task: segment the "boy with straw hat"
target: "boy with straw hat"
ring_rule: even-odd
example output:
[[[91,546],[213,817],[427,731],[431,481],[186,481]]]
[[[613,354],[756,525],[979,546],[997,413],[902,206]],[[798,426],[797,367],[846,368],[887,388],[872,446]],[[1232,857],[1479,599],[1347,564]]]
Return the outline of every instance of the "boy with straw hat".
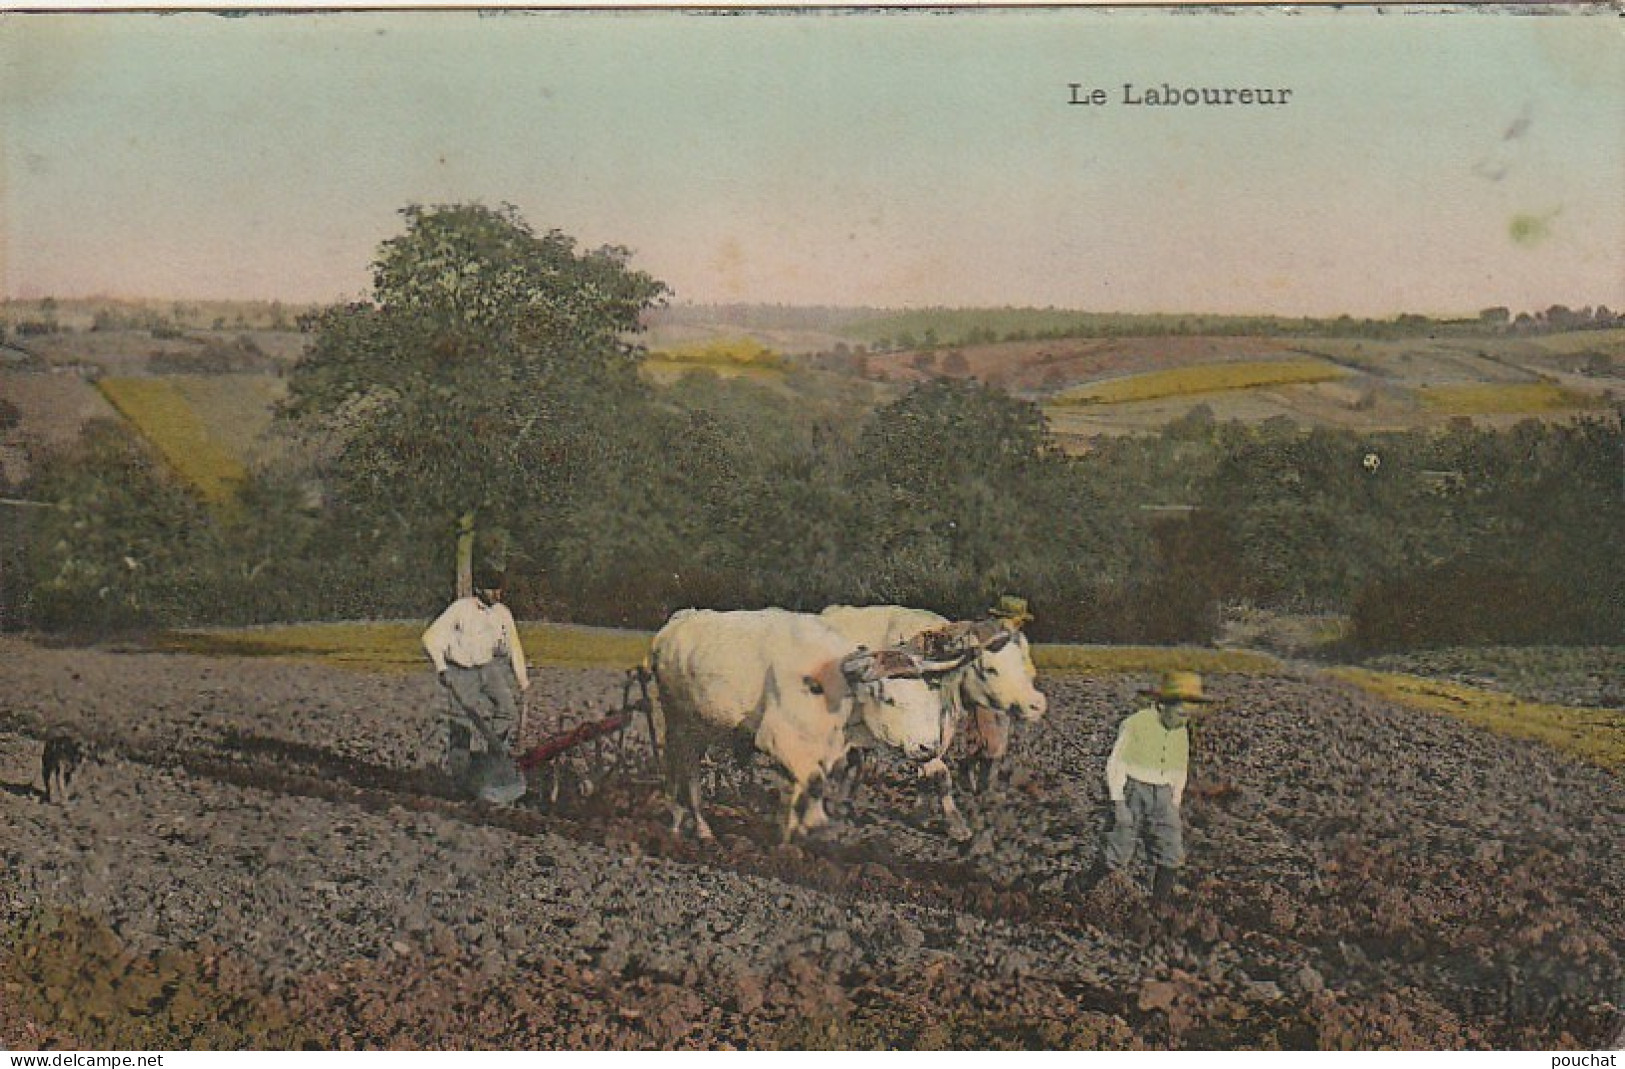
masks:
[[[1164,672],[1157,687],[1140,692],[1153,702],[1124,719],[1106,765],[1108,794],[1114,805],[1115,821],[1106,843],[1105,864],[1112,873],[1124,873],[1143,838],[1154,869],[1152,900],[1162,905],[1171,902],[1177,870],[1183,864],[1184,851],[1180,808],[1188,774],[1190,706],[1212,702],[1203,692],[1201,676],[1191,671]]]

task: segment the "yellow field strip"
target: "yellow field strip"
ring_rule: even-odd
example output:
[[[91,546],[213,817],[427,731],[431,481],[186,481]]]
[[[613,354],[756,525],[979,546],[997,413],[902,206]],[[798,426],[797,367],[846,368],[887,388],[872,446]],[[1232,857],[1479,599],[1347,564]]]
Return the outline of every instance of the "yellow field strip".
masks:
[[[1329,674],[1383,698],[1425,711],[1450,716],[1505,736],[1537,741],[1593,764],[1610,769],[1625,768],[1625,716],[1618,711],[1531,702],[1494,691],[1409,675],[1354,668],[1329,669]]]
[[[153,378],[106,378],[99,381],[98,387],[111,404],[149,441],[156,447],[167,463],[211,504],[223,505],[231,502],[246,473],[241,462],[212,437],[185,396],[168,379]]]
[[[1047,401],[1053,405],[1118,404],[1200,394],[1331,381],[1347,376],[1347,370],[1330,363],[1317,360],[1293,360],[1289,361],[1249,361],[1196,365],[1123,377],[1085,385],[1064,391]]]
[[[783,369],[784,360],[772,350],[750,339],[725,339],[682,346],[650,352],[645,359],[649,363],[722,368],[734,368],[751,367],[763,369]]]
[[[1552,383],[1469,383],[1423,387],[1416,389],[1416,397],[1428,410],[1451,415],[1481,415],[1554,412],[1606,407],[1608,402],[1599,397],[1562,387]]]

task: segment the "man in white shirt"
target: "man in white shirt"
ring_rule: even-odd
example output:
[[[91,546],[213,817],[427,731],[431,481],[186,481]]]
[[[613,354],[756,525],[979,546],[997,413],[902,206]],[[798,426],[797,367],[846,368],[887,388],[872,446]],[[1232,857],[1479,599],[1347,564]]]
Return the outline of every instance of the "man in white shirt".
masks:
[[[421,640],[443,684],[467,718],[446,719],[444,771],[460,780],[470,771],[472,729],[481,726],[489,748],[499,743],[504,758],[515,741],[512,736],[517,718],[517,690],[522,691],[529,686],[528,670],[514,618],[502,601],[503,576],[492,571],[476,577],[474,596],[455,600],[425,631]]]

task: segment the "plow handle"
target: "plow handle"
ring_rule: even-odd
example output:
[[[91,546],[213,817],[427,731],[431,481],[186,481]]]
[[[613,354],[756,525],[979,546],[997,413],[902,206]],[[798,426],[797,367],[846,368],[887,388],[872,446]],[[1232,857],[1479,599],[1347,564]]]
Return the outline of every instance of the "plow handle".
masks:
[[[523,744],[527,726],[529,706],[529,692],[528,687],[522,687],[519,692],[519,714],[513,742],[513,750],[519,753]]]

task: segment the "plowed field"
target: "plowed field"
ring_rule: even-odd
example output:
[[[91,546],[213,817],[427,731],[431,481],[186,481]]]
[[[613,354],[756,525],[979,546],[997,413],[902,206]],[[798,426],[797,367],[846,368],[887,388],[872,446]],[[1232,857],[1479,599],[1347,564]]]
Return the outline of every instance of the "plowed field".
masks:
[[[1208,677],[1221,702],[1200,725],[1186,810],[1188,862],[1173,911],[1152,911],[1140,886],[1079,886],[1098,850],[1107,811],[1101,773],[1118,718],[1132,709],[1140,676],[1047,676],[1050,717],[1021,731],[1005,785],[963,804],[977,834],[966,845],[949,842],[903,767],[883,764],[823,836],[789,848],[773,846],[775,779],[765,767],[716,773],[715,845],[674,839],[658,786],[638,762],[642,735],[626,735],[628,766],[593,786],[500,809],[456,799],[433,771],[435,719],[445,699],[431,678],[247,658],[47,647],[0,639],[0,920],[9,934],[0,962],[0,1044],[7,1047],[246,1048],[1203,1047],[1599,1048],[1619,1045],[1625,992],[1625,789],[1616,775],[1546,749],[1388,703],[1309,669]],[[538,673],[527,742],[539,740],[562,710],[595,715],[621,701],[620,674],[547,668]],[[42,799],[38,768],[44,737],[65,729],[94,749],[66,804]]]

